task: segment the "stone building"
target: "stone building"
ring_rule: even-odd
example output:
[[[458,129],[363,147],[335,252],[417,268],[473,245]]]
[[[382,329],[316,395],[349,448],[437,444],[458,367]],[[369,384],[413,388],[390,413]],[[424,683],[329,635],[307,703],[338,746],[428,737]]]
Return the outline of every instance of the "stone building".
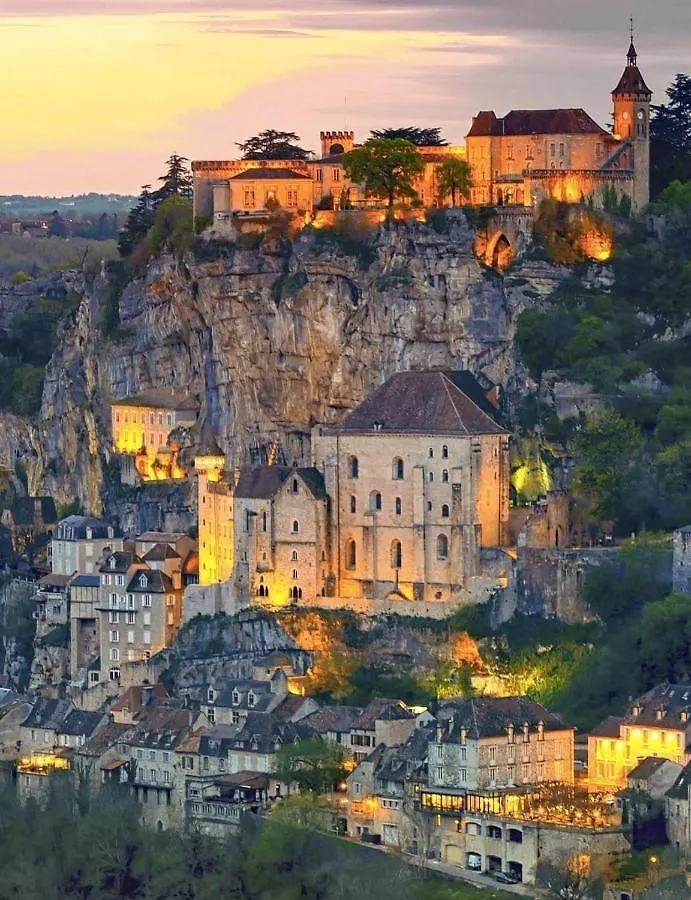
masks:
[[[0,522],[8,529],[14,551],[21,554],[34,541],[44,535],[49,534],[57,522],[58,518],[54,501],[51,497],[16,497],[8,508],[2,511]]]
[[[70,603],[70,676],[73,682],[79,682],[82,687],[87,687],[87,669],[95,663],[99,653],[99,619],[97,608],[99,604],[101,579],[99,574],[85,574],[74,577],[69,585]],[[94,670],[89,675],[92,684],[99,681],[99,672]]]
[[[673,537],[673,591],[681,593],[691,593],[691,526],[686,526],[675,531]]]
[[[92,574],[98,571],[105,550],[122,550],[122,538],[117,536],[115,528],[105,520],[87,516],[73,515],[59,521],[51,542],[51,566],[53,574],[72,575],[77,574]]]
[[[663,757],[673,762],[684,765],[691,760],[691,685],[664,684],[654,688],[632,702],[629,708],[622,717],[610,717],[594,729],[588,737],[589,782],[593,787],[605,789],[619,789],[625,787],[628,774],[644,759],[651,756]]]
[[[421,601],[432,603],[456,601],[479,570],[480,549],[500,546],[508,540],[509,435],[498,423],[493,385],[481,383],[468,372],[407,372],[394,375],[334,428],[316,427],[312,437],[312,467],[259,466],[224,476],[222,457],[198,458],[200,582],[207,585],[228,574],[239,606],[253,601],[279,606],[302,601],[314,604],[320,598],[338,598],[347,601]]]
[[[111,408],[113,443],[114,452],[120,457],[122,481],[133,485],[139,478],[145,481],[177,479],[185,478],[188,474],[179,461],[180,442],[174,433],[180,429],[189,429],[196,423],[199,407],[197,400],[186,393],[172,389],[152,389],[139,394],[123,398],[113,402]]]

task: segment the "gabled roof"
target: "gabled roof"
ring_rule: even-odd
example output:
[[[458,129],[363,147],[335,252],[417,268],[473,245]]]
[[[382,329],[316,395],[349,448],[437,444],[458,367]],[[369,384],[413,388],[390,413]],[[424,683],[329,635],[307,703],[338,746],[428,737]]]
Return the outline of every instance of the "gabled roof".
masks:
[[[66,717],[62,723],[57,729],[58,734],[89,737],[104,719],[104,714],[99,712],[92,712],[80,709],[73,709]]]
[[[97,757],[118,743],[124,738],[131,726],[124,724],[117,724],[107,720],[101,727],[96,730],[86,742],[84,746],[79,749],[79,754]]]
[[[160,388],[147,390],[135,395],[125,397],[113,401],[113,406],[124,406],[171,409],[177,411],[189,410],[194,411],[199,411],[199,402],[187,393],[171,389]]]
[[[640,761],[637,766],[628,773],[627,780],[647,780],[660,768],[669,761],[665,758],[661,757],[648,757]]]
[[[135,572],[127,587],[127,591],[133,593],[168,593],[175,590],[171,579],[166,573],[152,569],[142,569]]]
[[[408,709],[402,701],[398,700],[382,698],[376,698],[369,703],[351,727],[358,730],[374,730],[376,721],[408,720],[416,718],[414,714]]]
[[[289,477],[299,477],[303,482],[305,486],[316,499],[323,499],[326,495],[323,475],[315,468],[297,468],[263,465],[252,468],[244,467],[241,471],[239,479],[234,491],[236,497],[248,499],[270,499],[275,496]]]
[[[689,789],[691,786],[691,763],[688,763],[681,772],[672,786],[667,792],[666,796],[672,799],[679,800],[689,800]]]
[[[336,705],[338,706],[325,706],[306,717],[302,721],[316,732],[322,736],[330,732],[350,732],[356,725],[363,711],[358,707]]]
[[[459,385],[474,377],[469,373],[435,371],[403,372],[393,375],[344,419],[336,430],[345,433],[367,433],[377,431],[387,433],[458,435],[502,434],[506,432],[488,412],[488,401],[484,400],[482,409]],[[483,391],[479,386],[471,392],[476,396]]]
[[[25,720],[21,723],[23,727],[40,728],[52,730],[56,730],[65,720],[68,715],[74,708],[70,701],[42,698],[38,700]]]
[[[278,700],[278,695],[271,693],[271,682],[247,680],[237,682],[220,692],[216,697],[212,705],[218,708],[244,710],[251,710],[255,712],[265,712],[271,705],[273,701]],[[254,703],[250,705],[249,698],[250,692],[254,698]],[[238,698],[236,703],[233,698],[234,694]]]
[[[461,729],[465,729],[469,739],[504,736],[509,726],[513,726],[516,734],[520,734],[525,723],[534,730],[541,722],[546,732],[568,730],[560,717],[548,711],[544,706],[524,696],[502,698],[492,697],[467,698],[444,702],[436,717],[443,727],[443,741],[453,743],[459,740]]]
[[[105,555],[102,563],[98,570],[103,574],[113,573],[126,573],[132,565],[139,564],[143,561],[132,551],[124,551],[114,551]]]
[[[311,180],[309,175],[300,173],[288,168],[276,167],[277,168],[263,167],[250,168],[230,178],[231,180]]]
[[[624,721],[628,724],[644,725],[666,729],[685,730],[691,723],[691,684],[672,684],[664,683],[658,685],[635,700],[624,717]],[[682,719],[682,713],[686,715],[686,719]]]
[[[607,135],[606,131],[600,126],[581,108],[565,109],[512,110],[503,118],[498,118],[493,111],[483,111],[474,118],[468,137],[489,136],[525,136],[549,134],[590,134]]]
[[[58,522],[57,531],[57,538],[61,540],[81,540],[86,539],[86,533],[89,528],[91,532],[91,539],[106,539],[110,537],[109,532],[110,530],[113,536],[117,535],[117,530],[108,522],[104,520],[89,516],[71,515]],[[71,537],[65,537],[65,531],[69,529]]]
[[[143,558],[145,562],[156,561],[164,561],[168,559],[181,559],[180,554],[166,543],[158,543],[145,554]]]
[[[620,738],[620,727],[626,720],[622,717],[609,716],[591,730],[590,735],[596,737],[601,737]]]

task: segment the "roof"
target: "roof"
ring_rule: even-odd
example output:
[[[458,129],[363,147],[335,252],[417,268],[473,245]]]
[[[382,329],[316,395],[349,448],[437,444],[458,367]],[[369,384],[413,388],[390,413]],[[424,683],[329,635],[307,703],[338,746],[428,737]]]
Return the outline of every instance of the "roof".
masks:
[[[127,730],[127,734],[123,737],[122,742],[135,747],[167,749],[174,749],[186,735],[192,721],[192,712],[187,709],[158,706],[147,708],[141,719]]]
[[[337,430],[348,433],[378,432],[397,433],[458,435],[497,434],[506,432],[488,412],[488,401],[484,399],[482,407],[475,402],[482,391],[479,385],[471,391],[473,398],[465,390],[474,376],[470,373],[424,371],[420,372],[403,372],[395,374],[346,417]]]
[[[218,708],[250,709],[256,712],[265,712],[278,697],[271,690],[271,683],[267,681],[246,680],[236,682],[218,693],[212,705]],[[249,699],[250,692],[254,698],[254,703],[250,706]],[[237,698],[237,702],[234,701],[234,694]]]
[[[13,524],[18,525],[33,525],[39,517],[44,523],[51,524],[56,523],[58,518],[55,504],[52,497],[16,497],[13,501],[10,508]]]
[[[610,716],[591,730],[590,735],[596,737],[601,737],[620,738],[620,727],[625,721],[623,717],[618,717]]]
[[[168,593],[175,590],[172,580],[166,573],[153,569],[142,569],[136,571],[129,583],[127,587],[127,591],[133,593],[141,592],[152,593]]]
[[[414,719],[415,715],[400,700],[381,698],[376,698],[369,703],[351,727],[358,730],[374,730],[376,721],[387,720],[385,721]]]
[[[79,574],[71,582],[70,587],[85,587],[96,588],[100,587],[100,577],[96,574]]]
[[[62,734],[78,736],[88,736],[92,734],[98,726],[105,716],[100,712],[92,712],[80,709],[73,709],[66,717],[63,722],[57,729],[58,733]]]
[[[679,775],[670,789],[666,792],[666,796],[672,799],[685,800],[689,800],[689,789],[691,786],[691,763],[688,763]]]
[[[432,724],[415,728],[405,743],[397,747],[389,748],[384,750],[375,769],[376,778],[386,781],[404,781],[416,774],[424,774],[428,753],[429,742],[434,741],[435,725]]]
[[[105,573],[126,573],[132,565],[138,564],[142,562],[139,556],[132,551],[124,551],[113,551],[105,556],[101,565],[99,571]]]
[[[22,727],[50,729],[55,730],[62,725],[64,721],[73,708],[71,701],[42,698],[36,702],[28,716],[22,723]]]
[[[39,587],[52,587],[65,588],[70,581],[71,577],[70,575],[59,574],[55,573],[51,573],[39,579],[38,583]]]
[[[311,180],[309,175],[299,173],[289,168],[278,167],[274,168],[264,167],[257,167],[248,169],[230,178],[230,180]]]
[[[330,732],[348,732],[355,726],[363,711],[359,708],[350,706],[326,706],[305,717],[302,721],[320,735],[324,735]]]
[[[84,746],[79,749],[79,754],[98,757],[122,740],[127,733],[131,726],[124,724],[117,724],[108,720],[100,727],[96,730],[86,742]]]
[[[113,526],[107,521],[90,516],[72,515],[58,522],[56,537],[60,540],[73,540],[86,539],[87,528],[91,530],[91,539],[106,539],[113,536],[117,533]]]
[[[565,109],[517,110],[512,110],[503,118],[498,118],[493,111],[481,111],[474,119],[467,137],[506,136],[525,136],[547,134],[596,134],[607,135],[606,131],[600,126],[581,108]]]
[[[199,402],[187,393],[170,389],[160,388],[147,390],[135,395],[125,397],[113,401],[114,406],[148,407],[169,409],[179,411],[186,410],[199,411]]]
[[[669,761],[665,758],[661,757],[648,757],[640,761],[637,766],[628,773],[627,778],[629,781],[634,780],[647,780],[660,768]]]
[[[157,543],[144,555],[143,559],[148,562],[151,561],[164,561],[168,559],[181,559],[180,554],[167,543]]]
[[[646,84],[640,71],[635,63],[636,57],[636,51],[633,42],[629,48],[628,57],[629,61],[616,87],[612,93],[614,94],[625,93],[642,93],[652,95],[651,91]]]
[[[560,717],[548,711],[545,707],[525,696],[504,697],[480,697],[454,700],[443,703],[437,716],[438,721],[445,726],[442,741],[454,743],[458,740],[462,728],[466,729],[467,737],[474,739],[503,736],[510,725],[519,733],[526,722],[533,730],[542,722],[545,731],[559,731],[568,729]]]
[[[634,701],[624,717],[623,723],[649,726],[667,729],[684,730],[691,724],[691,684],[673,684],[663,683],[655,687]],[[686,719],[682,719],[682,713],[686,714]]]
[[[193,549],[187,556],[182,567],[182,574],[185,575],[199,574],[199,552]]]
[[[127,711],[133,714],[139,713],[143,708],[154,704],[158,701],[163,701],[169,699],[169,695],[164,686],[158,683],[150,686],[138,685],[134,685],[129,688],[122,694],[118,698],[111,706],[111,711]]]
[[[240,476],[234,491],[235,497],[250,499],[270,499],[276,495],[288,478],[298,476],[303,482],[305,486],[316,499],[322,499],[326,497],[326,492],[323,476],[316,468],[295,468],[263,465],[254,468],[244,467],[241,471]]]
[[[135,543],[158,543],[177,544],[180,540],[188,537],[187,534],[180,532],[167,532],[149,531],[138,535],[135,539]]]

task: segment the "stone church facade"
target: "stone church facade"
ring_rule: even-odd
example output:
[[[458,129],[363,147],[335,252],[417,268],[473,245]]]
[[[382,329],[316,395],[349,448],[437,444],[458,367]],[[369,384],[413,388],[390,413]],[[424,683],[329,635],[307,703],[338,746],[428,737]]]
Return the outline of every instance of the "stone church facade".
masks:
[[[200,580],[203,585],[230,580],[236,600],[282,606],[294,603],[318,603],[320,598],[342,598],[344,603],[355,600],[438,603],[455,601],[478,572],[481,548],[504,546],[508,540],[509,477],[509,435],[497,422],[493,386],[481,383],[468,372],[412,372],[395,374],[336,427],[317,427],[312,434],[312,467],[259,466],[208,478],[208,458],[199,458]],[[229,533],[233,533],[232,560],[227,559]]]

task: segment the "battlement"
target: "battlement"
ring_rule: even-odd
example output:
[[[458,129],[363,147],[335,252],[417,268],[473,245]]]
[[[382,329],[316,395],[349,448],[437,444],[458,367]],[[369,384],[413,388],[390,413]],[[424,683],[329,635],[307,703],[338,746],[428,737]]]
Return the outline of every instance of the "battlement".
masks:
[[[342,141],[354,141],[354,131],[322,131],[319,138],[323,141],[327,140]]]
[[[355,136],[353,131],[338,130],[336,131],[321,131],[320,134],[322,156],[327,157],[339,155],[349,152],[353,149]]]

